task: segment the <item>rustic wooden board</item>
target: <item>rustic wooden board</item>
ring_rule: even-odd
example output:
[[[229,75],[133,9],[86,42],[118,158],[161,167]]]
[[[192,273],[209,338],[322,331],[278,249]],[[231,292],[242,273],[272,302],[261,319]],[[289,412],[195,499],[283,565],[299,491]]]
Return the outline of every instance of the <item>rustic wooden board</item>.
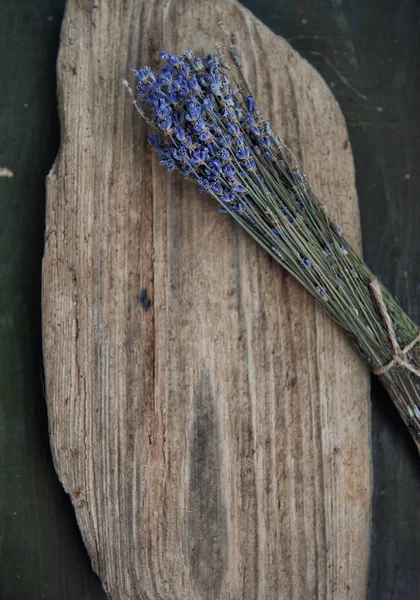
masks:
[[[234,1],[92,2],[68,1],[57,70],[63,144],[49,178],[43,282],[43,337],[51,442],[57,472],[74,505],[80,528],[94,567],[110,597],[117,599],[282,598],[362,599],[365,595],[369,540],[371,483],[368,374],[348,342],[299,286],[206,197],[199,196],[191,184],[163,172],[145,141],[145,130],[120,84],[133,65],[155,64],[158,49],[207,51],[221,35],[216,23],[222,18],[235,29],[247,73],[261,108],[297,154],[316,191],[320,192],[354,244],[360,244],[353,164],[343,117],[321,77],[289,47]]]

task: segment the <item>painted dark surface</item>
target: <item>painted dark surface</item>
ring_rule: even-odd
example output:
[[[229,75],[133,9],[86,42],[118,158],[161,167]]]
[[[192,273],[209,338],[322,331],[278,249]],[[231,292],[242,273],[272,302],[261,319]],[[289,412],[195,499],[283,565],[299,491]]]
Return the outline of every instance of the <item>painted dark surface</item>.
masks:
[[[81,542],[70,501],[55,476],[48,441],[48,431],[42,381],[40,321],[40,272],[43,243],[45,177],[58,150],[59,132],[55,95],[55,64],[64,0],[2,0],[0,7],[0,68],[2,87],[0,98],[0,166],[13,171],[14,177],[0,177],[0,539],[0,600],[98,600],[105,597]],[[285,38],[318,69],[332,89],[346,117],[355,160],[366,261],[396,295],[413,318],[420,323],[420,248],[418,231],[420,224],[420,165],[420,2],[416,0],[244,0],[244,4],[270,27]],[[368,600],[417,600],[420,591],[420,460],[385,392],[374,382],[372,392],[374,483],[372,543]]]
[[[0,600],[98,600],[105,597],[98,580],[93,573],[79,534],[71,504],[55,475],[48,443],[48,428],[42,382],[40,290],[45,198],[45,177],[56,155],[59,141],[59,130],[55,94],[55,63],[64,2],[48,0],[10,2],[3,0],[0,4],[0,68],[2,87],[0,94],[0,167],[8,168],[15,176],[0,178],[0,510]]]

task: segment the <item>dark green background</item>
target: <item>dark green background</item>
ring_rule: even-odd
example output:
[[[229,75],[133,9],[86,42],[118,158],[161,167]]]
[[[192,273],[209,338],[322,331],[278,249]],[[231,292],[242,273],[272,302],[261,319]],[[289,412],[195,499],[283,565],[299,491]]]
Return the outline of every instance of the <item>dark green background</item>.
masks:
[[[92,571],[79,535],[70,501],[55,476],[48,443],[48,429],[43,391],[40,322],[40,284],[45,202],[45,177],[55,157],[60,140],[55,94],[55,62],[65,1],[61,0],[0,1],[0,68],[2,89],[0,93],[0,166],[13,170],[14,178],[0,178],[0,329],[0,600],[97,600],[105,596]],[[320,71],[336,96],[345,115],[354,153],[366,260],[416,321],[420,322],[419,194],[420,190],[420,76],[419,65],[420,5],[418,0],[248,0],[243,3],[277,33],[284,37]],[[374,482],[372,543],[368,596],[370,600],[413,600],[420,597],[420,460],[385,392],[373,381],[372,397]]]

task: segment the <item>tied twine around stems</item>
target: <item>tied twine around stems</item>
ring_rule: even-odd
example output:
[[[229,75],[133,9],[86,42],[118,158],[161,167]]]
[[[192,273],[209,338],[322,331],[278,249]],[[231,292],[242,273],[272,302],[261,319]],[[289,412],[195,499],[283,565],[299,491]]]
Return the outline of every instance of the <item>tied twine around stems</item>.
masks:
[[[378,279],[374,279],[370,284],[373,293],[380,312],[384,320],[392,346],[394,353],[393,358],[386,364],[371,371],[378,376],[386,374],[392,367],[401,367],[405,368],[420,378],[420,370],[412,366],[407,357],[408,352],[418,343],[420,342],[420,329],[417,335],[408,345],[401,349],[397,340],[392,324],[391,318],[387,310],[383,297],[380,285]]]

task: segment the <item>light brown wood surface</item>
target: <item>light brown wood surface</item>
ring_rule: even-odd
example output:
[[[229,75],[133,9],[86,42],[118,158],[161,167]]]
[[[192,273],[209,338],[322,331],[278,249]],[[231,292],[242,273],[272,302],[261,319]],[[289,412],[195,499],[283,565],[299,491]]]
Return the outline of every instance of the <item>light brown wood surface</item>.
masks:
[[[233,0],[68,1],[57,68],[62,147],[49,177],[43,278],[43,338],[51,443],[58,476],[71,497],[83,537],[95,570],[113,600],[256,599],[261,600],[364,599],[369,545],[371,481],[368,373],[350,344],[307,295],[234,221],[219,212],[212,198],[199,195],[194,186],[162,168],[145,140],[146,128],[132,106],[121,83],[132,67],[157,66],[158,50],[208,52],[222,36],[217,24],[221,17],[236,34],[245,70],[261,109],[297,155],[311,183],[354,244],[360,245],[353,162],[343,115],[323,80],[291,47]]]

